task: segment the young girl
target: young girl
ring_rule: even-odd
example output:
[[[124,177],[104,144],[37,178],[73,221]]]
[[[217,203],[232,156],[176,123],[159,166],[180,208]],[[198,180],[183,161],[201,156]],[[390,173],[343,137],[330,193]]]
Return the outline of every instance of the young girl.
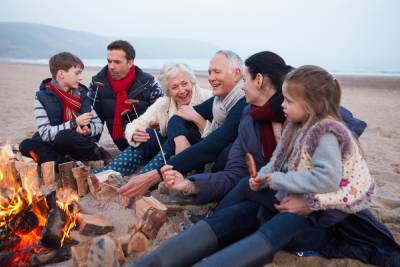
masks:
[[[291,251],[318,250],[325,256],[339,258],[350,257],[381,266],[397,266],[400,257],[399,248],[388,230],[374,218],[366,208],[374,188],[374,182],[369,173],[358,146],[351,133],[341,122],[339,113],[340,87],[335,78],[323,69],[313,66],[303,66],[289,73],[283,86],[284,101],[282,106],[288,122],[277,147],[270,162],[260,170],[257,177],[250,180],[247,184],[248,190],[241,202],[231,203],[220,209],[210,217],[196,224],[183,233],[168,241],[139,262],[137,266],[148,266],[155,262],[164,262],[158,266],[188,266],[197,262],[197,266],[258,266],[267,263],[278,250],[283,249]],[[179,248],[179,253],[174,253],[174,259],[166,256]]]

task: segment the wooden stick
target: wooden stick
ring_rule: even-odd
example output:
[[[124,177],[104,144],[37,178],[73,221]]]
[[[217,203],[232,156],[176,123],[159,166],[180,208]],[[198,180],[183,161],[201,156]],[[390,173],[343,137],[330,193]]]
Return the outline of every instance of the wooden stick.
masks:
[[[56,182],[55,175],[55,163],[54,161],[50,161],[41,164],[41,171],[43,180],[43,184],[46,186],[54,184]]]
[[[164,152],[160,142],[159,138],[155,129],[152,130],[154,131],[159,147],[160,147],[160,151],[162,155],[164,163],[165,163],[166,166],[167,164],[167,162],[166,161]]]

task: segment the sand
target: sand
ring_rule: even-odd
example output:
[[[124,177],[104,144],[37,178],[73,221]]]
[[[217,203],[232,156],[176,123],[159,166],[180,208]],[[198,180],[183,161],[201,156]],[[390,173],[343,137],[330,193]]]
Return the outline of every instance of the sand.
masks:
[[[360,139],[366,155],[368,164],[372,174],[377,180],[378,190],[371,209],[375,215],[387,225],[392,232],[397,242],[400,242],[400,200],[399,196],[400,188],[400,77],[376,76],[361,76],[339,75],[337,77],[342,84],[343,90],[342,105],[350,109],[356,117],[363,119],[368,123],[368,127]],[[0,63],[0,91],[1,95],[0,116],[1,125],[0,132],[0,143],[9,142],[16,143],[25,138],[30,137],[35,130],[35,124],[33,113],[34,94],[38,87],[41,80],[49,76],[48,68],[44,65],[39,65]],[[368,266],[357,261],[348,259],[334,260],[329,260],[318,257],[301,258],[284,252],[279,252],[275,257],[273,263],[267,266]],[[119,210],[113,204],[103,205],[98,204],[97,208],[104,211],[104,215],[111,215],[117,225],[121,224],[122,217],[128,218],[132,216],[129,212]],[[91,77],[101,68],[86,68],[83,74],[83,83],[88,85]],[[106,131],[101,138],[101,144],[111,149],[116,148],[111,144],[109,135]],[[199,76],[200,84],[204,87],[209,87],[204,71]],[[125,224],[118,227],[117,233],[123,233],[127,226]],[[55,266],[70,266],[72,261],[69,261]]]

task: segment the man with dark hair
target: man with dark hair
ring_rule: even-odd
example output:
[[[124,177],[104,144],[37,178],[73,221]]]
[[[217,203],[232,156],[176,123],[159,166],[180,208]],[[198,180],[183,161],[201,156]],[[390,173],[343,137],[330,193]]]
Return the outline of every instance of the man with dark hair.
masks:
[[[108,45],[107,59],[108,63],[98,74],[93,77],[90,86],[90,94],[94,107],[102,122],[105,122],[114,142],[121,151],[125,149],[128,145],[127,141],[124,138],[124,130],[127,123],[131,120],[135,119],[140,115],[163,94],[161,89],[153,76],[143,71],[138,67],[134,65],[135,51],[133,47],[129,42],[121,40],[117,40]],[[133,106],[125,103],[126,99],[135,99],[140,101]],[[131,110],[125,114],[126,110]]]
[[[40,88],[36,93],[34,113],[38,130],[32,138],[24,140],[20,145],[20,151],[25,156],[32,157],[37,163],[41,163],[49,161],[55,161],[59,164],[70,160],[69,156],[77,160],[87,161],[91,160],[104,159],[105,153],[103,149],[97,146],[96,142],[96,136],[100,136],[103,126],[95,111],[91,108],[90,101],[87,95],[88,89],[79,82],[82,80],[81,74],[84,66],[81,60],[76,56],[67,52],[62,52],[51,57],[49,61],[49,66],[52,77],[42,81]]]

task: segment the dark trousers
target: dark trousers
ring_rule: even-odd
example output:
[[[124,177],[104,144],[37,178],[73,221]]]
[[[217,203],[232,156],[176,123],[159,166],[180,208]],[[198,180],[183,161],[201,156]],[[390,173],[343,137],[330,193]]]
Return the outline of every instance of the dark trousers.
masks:
[[[258,191],[254,191],[250,189],[248,177],[244,177],[246,178],[241,179],[237,185],[224,197],[218,205],[216,209],[217,210],[223,209],[230,206],[246,201],[251,201],[256,203],[260,205],[258,216],[257,216],[260,221],[268,220],[278,213],[274,205],[280,203],[275,197],[276,191],[268,188]]]
[[[250,201],[245,201],[216,211],[213,215],[205,219],[212,229],[217,237],[220,246],[224,247],[234,243],[258,230],[271,243],[274,253],[282,248],[290,251],[295,251],[318,250],[327,240],[327,229],[317,225],[311,220],[305,217],[291,213],[278,213],[266,222],[260,225],[257,215],[259,210],[260,204]]]
[[[99,159],[99,153],[97,152],[98,148],[93,137],[84,136],[71,129],[59,131],[53,142],[49,143],[42,141],[38,133],[35,134],[32,138],[23,140],[20,144],[20,151],[24,156],[31,157],[30,152],[31,151],[37,154],[39,159],[39,163],[42,163],[50,161],[54,161],[58,164],[69,161],[67,155],[76,160],[86,161]]]

